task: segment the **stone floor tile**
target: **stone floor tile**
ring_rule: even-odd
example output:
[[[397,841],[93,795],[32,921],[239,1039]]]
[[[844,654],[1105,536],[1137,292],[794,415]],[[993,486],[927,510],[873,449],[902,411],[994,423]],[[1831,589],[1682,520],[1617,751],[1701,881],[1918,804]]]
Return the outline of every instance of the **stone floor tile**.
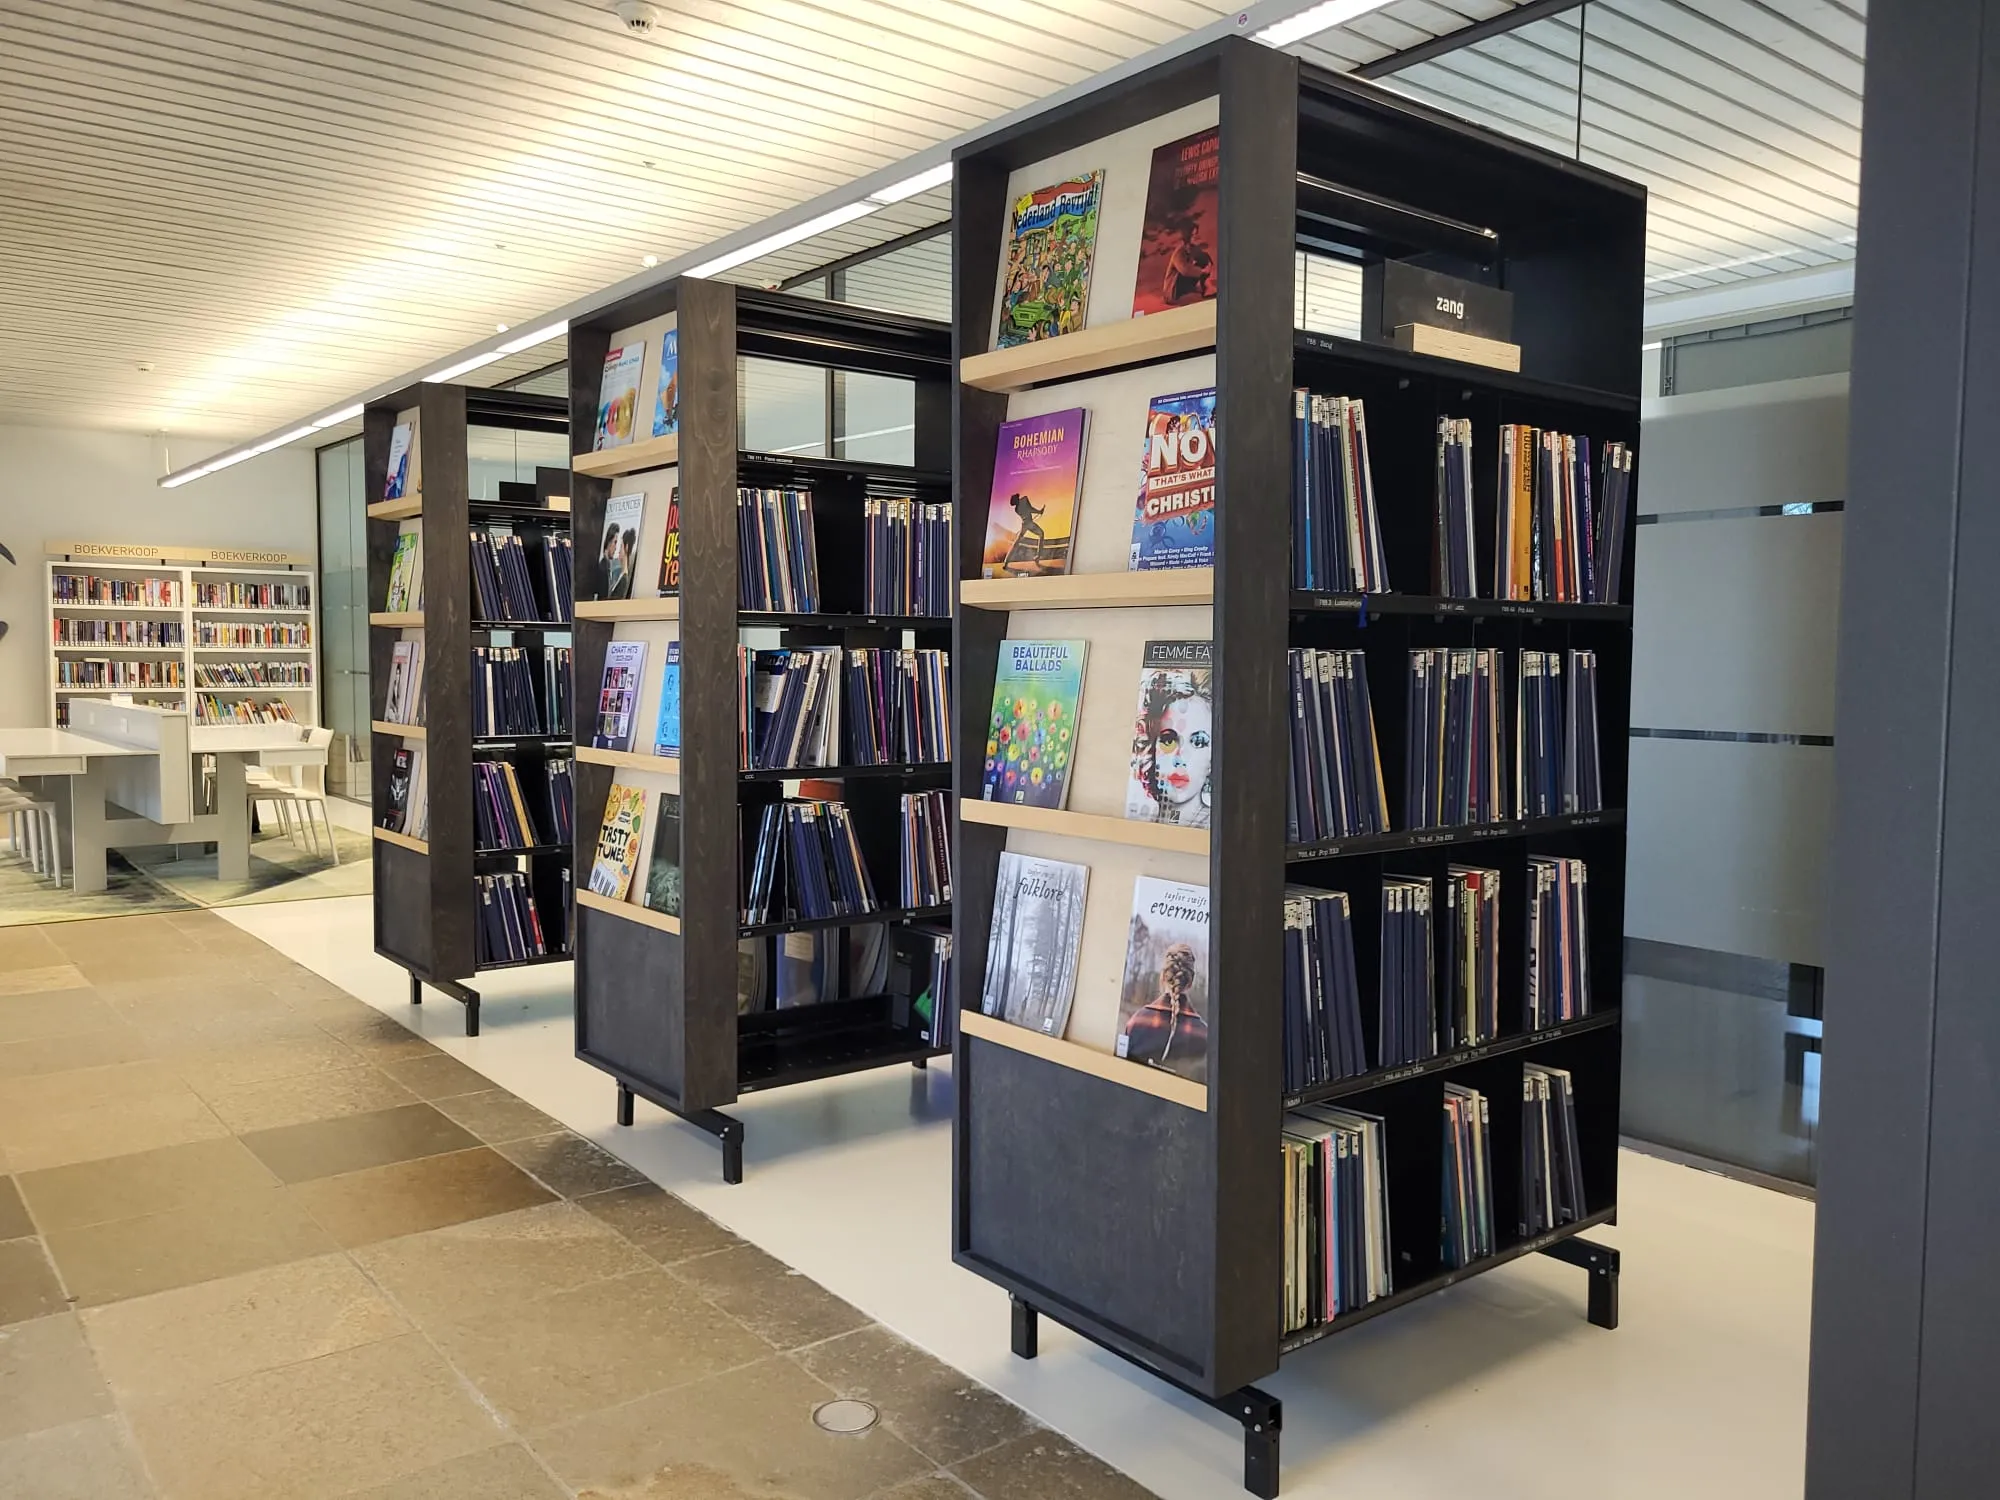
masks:
[[[353,1493],[347,1500],[568,1500],[567,1494],[523,1446],[509,1444],[447,1462],[384,1485]]]
[[[755,1246],[747,1244],[674,1264],[670,1272],[690,1284],[778,1348],[791,1349],[849,1332],[868,1324],[867,1317],[808,1278]]]
[[[938,1466],[946,1466],[1036,1430],[1038,1424],[1021,1409],[978,1382],[938,1360],[878,1324],[799,1350],[796,1356],[804,1367],[841,1395],[875,1403],[890,1428]]]
[[[611,1153],[580,1136],[564,1131],[554,1134],[509,1142],[499,1147],[503,1154],[561,1195],[573,1198],[645,1182],[645,1176]]]
[[[23,1173],[16,1181],[41,1230],[51,1232],[168,1211],[276,1184],[275,1176],[237,1140],[227,1136]]]
[[[199,1085],[196,1089],[227,1126],[242,1134],[393,1108],[417,1102],[414,1096],[378,1069],[356,1059],[357,1065],[302,1076],[223,1086]]]
[[[177,1071],[164,1060],[148,1058],[105,1065],[0,1078],[0,1139],[7,1138],[16,1124],[29,1125],[46,1115],[84,1109],[103,1102],[180,1092],[184,1085]]]
[[[241,1138],[285,1182],[296,1183],[478,1146],[476,1138],[426,1103],[414,1102],[406,1105],[248,1133]]]
[[[35,1230],[13,1179],[9,1176],[0,1176],[0,1242],[33,1234]]]
[[[68,962],[68,956],[49,936],[49,927],[41,925],[0,927],[0,970],[48,966]]]
[[[577,1206],[599,1218],[632,1241],[653,1258],[666,1264],[742,1244],[741,1240],[712,1219],[650,1181],[623,1188],[591,1194],[576,1199]]]
[[[492,1088],[477,1092],[436,1099],[437,1108],[490,1145],[559,1133],[563,1128],[559,1122],[503,1089]]]
[[[933,1466],[883,1426],[858,1435],[831,1434],[813,1424],[811,1412],[834,1394],[789,1358],[779,1356],[582,1418],[534,1439],[538,1451],[560,1477],[586,1495],[651,1500],[736,1500],[740,1497],[797,1496],[820,1500],[858,1500],[931,1471]]]
[[[172,1398],[271,1369],[409,1333],[409,1323],[345,1255],[324,1255],[87,1310],[80,1316],[105,1378],[121,1401]]]
[[[82,1305],[93,1306],[238,1274],[335,1250],[334,1240],[280,1187],[253,1190],[163,1213],[48,1233],[46,1248],[73,1296]]]
[[[650,1269],[517,1303],[500,1316],[492,1308],[431,1330],[432,1337],[502,1415],[524,1431],[542,1428],[769,1356],[769,1346],[660,1270]]]
[[[33,967],[0,965],[0,997],[86,988],[89,982],[80,969],[69,963],[54,963]]]
[[[926,1476],[878,1493],[872,1500],[980,1500],[977,1496],[962,1483],[948,1474],[940,1473]]]
[[[37,992],[0,998],[0,1044],[67,1036],[121,1024],[125,1018],[93,988]]]
[[[421,1336],[412,1334],[265,1371],[174,1399],[133,1404],[129,1413],[138,1444],[165,1500],[320,1500],[394,1480],[505,1442],[505,1434]]]
[[[352,1068],[363,1062],[357,1054],[309,1024],[305,1023],[307,1033],[281,1040],[251,1042],[215,1048],[177,1060],[177,1066],[188,1085],[204,1095],[226,1088],[313,1075]]]
[[[101,1416],[0,1441],[0,1494],[25,1500],[154,1500],[155,1493],[129,1441],[123,1424],[114,1416]]]
[[[45,1252],[43,1242],[36,1238],[17,1238],[0,1243],[0,1326],[41,1318],[67,1309],[70,1304]]]
[[[652,1262],[637,1248],[596,1219],[569,1203],[556,1202],[379,1243],[354,1252],[357,1262],[419,1322],[430,1325],[485,1316],[503,1317],[522,1301],[651,1268]]]
[[[0,1328],[0,1439],[110,1413],[115,1407],[74,1314],[66,1313]]]
[[[0,1039],[0,1078],[11,1079],[49,1073],[58,1073],[148,1059],[160,1055],[152,1039],[117,1017],[94,1029],[11,1041]]]
[[[1152,1493],[1050,1429],[1041,1429],[954,1466],[951,1471],[984,1500],[1156,1500]]]
[[[17,1176],[33,1171],[168,1146],[229,1136],[229,1131],[200,1098],[182,1084],[143,1095],[107,1098],[78,1108],[32,1116],[18,1116],[8,1122],[4,1137],[8,1168]]]
[[[445,1053],[432,1048],[427,1055],[388,1059],[379,1063],[393,1078],[421,1098],[431,1100],[489,1090],[493,1087],[491,1080]]]
[[[552,1200],[550,1193],[486,1146],[471,1149],[406,1161],[296,1184],[288,1191],[343,1247],[352,1248],[529,1207]]]
[[[335,1007],[329,1002],[327,1006],[295,1007],[296,1012],[304,1014],[319,1028],[378,1065],[387,1059],[405,1060],[436,1055],[438,1050],[426,1039],[360,1001],[350,999],[348,1004]]]

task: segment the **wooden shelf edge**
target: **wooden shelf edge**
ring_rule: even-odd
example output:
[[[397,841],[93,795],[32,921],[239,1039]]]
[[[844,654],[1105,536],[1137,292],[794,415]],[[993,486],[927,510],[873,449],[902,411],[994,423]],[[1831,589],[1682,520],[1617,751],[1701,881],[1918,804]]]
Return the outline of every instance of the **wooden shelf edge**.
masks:
[[[595,477],[620,477],[650,469],[672,466],[678,463],[679,434],[643,439],[615,448],[573,455],[571,467],[575,473]]]
[[[963,1034],[991,1042],[1201,1112],[1206,1112],[1207,1087],[1166,1071],[1121,1059],[1062,1039],[1043,1035],[972,1010],[961,1010],[957,1020]]]
[[[421,493],[411,496],[405,496],[394,500],[380,501],[369,504],[366,508],[368,519],[399,520],[420,516],[424,507],[422,497]]]
[[[965,384],[993,392],[1019,391],[1038,384],[1081,377],[1130,364],[1202,352],[1216,343],[1216,302],[1212,299],[1198,304],[1084,329],[1056,338],[965,357],[960,361],[959,378]]]
[[[680,772],[680,761],[678,756],[666,756],[634,751],[622,751],[579,745],[574,750],[575,759],[585,762],[662,774],[678,779]]]
[[[1093,573],[1041,577],[964,580],[960,585],[960,601],[963,607],[1002,611],[1069,608],[1123,608],[1174,605],[1213,605],[1214,568],[1196,568],[1139,572]]]
[[[424,624],[424,615],[422,611],[403,611],[401,612],[371,612],[368,618],[371,626],[390,628],[421,628]]]
[[[677,595],[650,598],[622,600],[577,600],[573,607],[574,618],[580,620],[674,620],[680,617],[680,600]]]
[[[1206,857],[1210,851],[1209,830],[1107,816],[997,802],[963,799],[958,806],[963,821],[1078,838],[1179,852]]]
[[[429,852],[428,842],[393,830],[377,826],[372,831],[375,840],[395,845],[426,856]]]
[[[575,891],[575,900],[578,905],[658,930],[678,935],[682,930],[679,918],[628,902],[614,901],[586,888]]]
[[[405,724],[388,721],[371,721],[372,732],[420,741],[427,739],[427,727],[422,725]]]

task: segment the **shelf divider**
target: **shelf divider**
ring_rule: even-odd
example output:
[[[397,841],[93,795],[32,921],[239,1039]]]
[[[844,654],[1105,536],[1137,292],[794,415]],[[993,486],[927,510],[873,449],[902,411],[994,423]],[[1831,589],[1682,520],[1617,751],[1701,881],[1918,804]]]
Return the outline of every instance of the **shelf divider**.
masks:
[[[1207,1110],[1207,1087],[1167,1071],[1132,1062],[988,1016],[975,1009],[963,1009],[958,1017],[962,1033],[1083,1073],[1198,1111]]]
[[[1207,857],[1211,846],[1208,829],[1139,821],[1113,816],[966,799],[960,802],[959,811],[963,821],[1082,839],[1159,849]]]
[[[679,460],[680,434],[674,433],[659,437],[649,437],[619,447],[593,452],[576,453],[572,457],[572,471],[586,476],[604,478],[620,477],[648,470],[676,465]]]
[[[1174,605],[1212,605],[1215,578],[1213,567],[1153,571],[1073,574],[1042,577],[964,580],[960,585],[960,600],[963,607],[1002,611],[1080,608],[1122,608]]]
[[[1077,378],[1125,366],[1203,352],[1216,343],[1216,301],[1210,301],[1083,329],[1055,338],[964,357],[960,362],[959,379],[965,384],[991,392],[1012,393],[1053,381]]]

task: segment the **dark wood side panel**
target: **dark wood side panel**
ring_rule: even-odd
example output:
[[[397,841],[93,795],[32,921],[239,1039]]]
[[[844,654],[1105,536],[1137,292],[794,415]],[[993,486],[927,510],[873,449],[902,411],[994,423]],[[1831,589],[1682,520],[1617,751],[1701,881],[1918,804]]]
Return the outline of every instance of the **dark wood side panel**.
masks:
[[[688,1101],[680,1086],[684,1075],[681,980],[683,952],[681,937],[587,908],[578,908],[575,971],[577,1054],[608,1068],[685,1109],[701,1107]]]
[[[439,977],[462,978],[474,973],[476,904],[473,870],[470,704],[470,579],[466,389],[442,383],[421,385],[418,437],[422,456],[425,674],[432,926],[432,972]]]
[[[426,975],[436,973],[432,961],[432,913],[429,859],[421,853],[377,840],[372,845],[374,863],[372,893],[376,950]]]

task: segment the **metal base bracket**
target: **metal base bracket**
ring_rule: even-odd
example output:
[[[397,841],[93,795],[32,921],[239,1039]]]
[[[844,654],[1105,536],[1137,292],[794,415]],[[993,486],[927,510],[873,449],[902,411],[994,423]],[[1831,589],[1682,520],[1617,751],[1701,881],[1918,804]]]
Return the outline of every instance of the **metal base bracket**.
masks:
[[[1023,1359],[1035,1359],[1038,1355],[1038,1315],[1035,1307],[1014,1295],[1011,1299],[1011,1325],[1010,1338],[1012,1354]]]
[[[737,1185],[743,1181],[743,1147],[745,1132],[741,1121],[712,1109],[684,1113],[648,1093],[649,1100],[679,1119],[717,1138],[721,1145],[723,1160],[723,1179],[726,1184]],[[619,1126],[630,1127],[634,1121],[634,1107],[637,1091],[622,1081],[617,1084],[616,1120]]]
[[[428,981],[432,987],[463,1004],[466,1012],[465,1035],[474,1038],[480,1034],[480,1011],[481,997],[477,991],[457,981],[435,979]],[[410,971],[411,1005],[422,1005],[422,987],[425,982],[415,972]]]
[[[1253,1386],[1246,1386],[1224,1397],[1212,1399],[1210,1404],[1241,1422],[1244,1442],[1244,1489],[1259,1500],[1275,1500],[1279,1493],[1280,1441],[1282,1426],[1282,1401]]]
[[[1619,1297],[1620,1251],[1576,1236],[1547,1246],[1541,1253],[1561,1262],[1585,1269],[1589,1274],[1587,1306],[1587,1319],[1593,1325],[1610,1330],[1617,1328],[1619,1320]]]

